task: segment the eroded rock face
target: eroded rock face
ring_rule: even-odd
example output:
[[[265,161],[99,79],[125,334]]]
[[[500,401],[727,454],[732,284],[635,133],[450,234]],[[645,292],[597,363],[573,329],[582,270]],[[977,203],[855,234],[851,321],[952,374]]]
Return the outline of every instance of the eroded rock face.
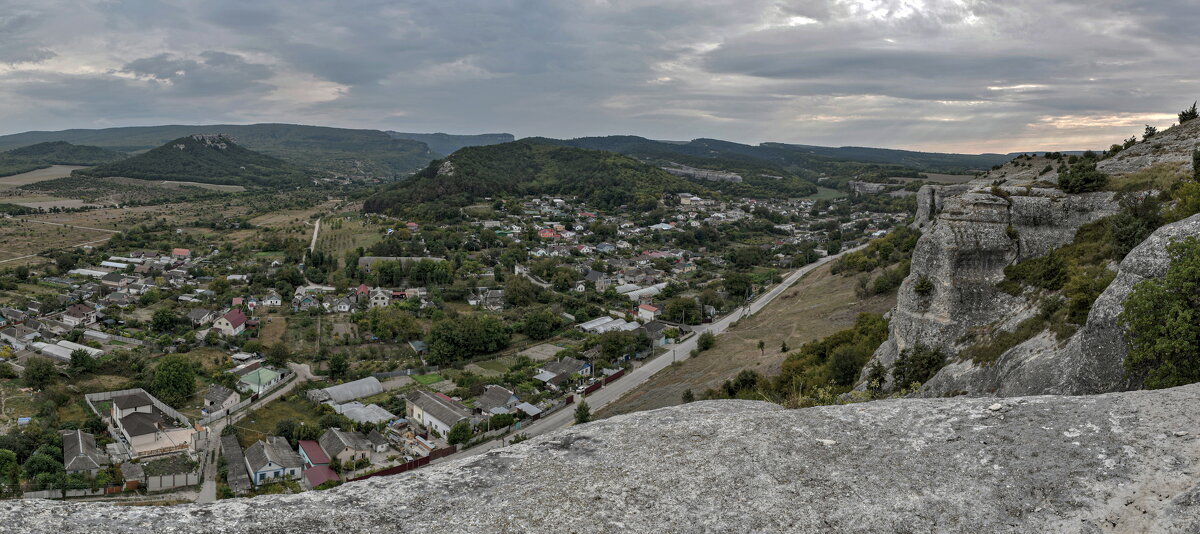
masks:
[[[1200,532],[1200,411],[1200,384],[1168,390],[1079,397],[911,399],[793,410],[754,401],[710,401],[621,416],[561,431],[482,455],[405,474],[353,483],[327,491],[171,507],[125,507],[37,500],[0,503],[0,524],[5,531],[152,533],[198,532],[271,533],[319,532],[560,533],[659,532],[663,533],[970,532],[1007,533]]]
[[[1200,238],[1200,214],[1187,219],[1161,227],[1129,253],[1120,265],[1116,277],[1094,303],[1085,325],[1063,346],[1047,332],[1005,352],[992,366],[976,366],[970,362],[959,362],[947,367],[924,386],[923,394],[935,396],[957,391],[978,394],[1010,395],[1055,394],[1075,395],[1120,391],[1142,387],[1126,375],[1123,364],[1128,352],[1123,330],[1116,320],[1135,284],[1145,279],[1163,277],[1171,264],[1166,248],[1172,241],[1191,236]]]
[[[938,197],[935,192],[925,192],[923,203],[932,206],[941,205],[936,221],[927,225],[913,253],[911,273],[899,289],[898,303],[891,316],[889,338],[875,353],[873,360],[890,369],[899,353],[919,343],[955,354],[962,345],[960,341],[971,329],[1018,319],[1031,308],[1031,303],[998,290],[995,285],[1004,279],[1003,267],[1023,259],[1039,256],[1071,242],[1079,226],[1119,212],[1119,204],[1113,200],[1113,193],[1068,195],[1054,189],[1009,186],[991,187],[987,181],[974,181],[968,191],[952,196]],[[925,296],[915,293],[916,282],[923,278],[933,283],[934,290]],[[863,373],[864,380],[869,370],[869,364]]]
[[[1191,165],[1192,150],[1197,149],[1197,140],[1200,136],[1200,120],[1193,120],[1183,125],[1168,129],[1147,140],[1122,151],[1114,157],[1098,162],[1097,169],[1102,172],[1110,174],[1122,174],[1135,172],[1156,164]]]

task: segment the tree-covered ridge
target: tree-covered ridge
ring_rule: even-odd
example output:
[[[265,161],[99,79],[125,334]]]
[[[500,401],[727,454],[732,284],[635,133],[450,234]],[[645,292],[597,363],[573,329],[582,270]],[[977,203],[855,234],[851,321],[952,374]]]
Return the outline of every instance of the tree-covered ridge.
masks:
[[[441,219],[457,217],[458,208],[492,197],[536,195],[561,195],[578,196],[590,205],[606,209],[640,202],[655,201],[665,192],[705,193],[703,187],[628,157],[613,153],[520,141],[511,143],[463,148],[446,159],[435,161],[412,178],[380,191],[365,202],[365,211]]]
[[[252,124],[248,125],[171,125],[140,127],[126,127],[88,130],[38,131],[0,136],[0,149],[58,140],[129,152],[151,149],[178,138],[195,134],[224,134],[232,136],[244,147],[300,165],[344,175],[365,175],[385,178],[402,176],[421,168],[436,156],[423,142],[394,138],[383,131],[286,124]]]
[[[47,167],[51,165],[81,165],[88,166],[117,161],[126,157],[126,154],[91,146],[74,145],[63,141],[53,141],[26,146],[0,153],[0,176],[18,174]]]
[[[295,185],[307,182],[309,178],[306,171],[277,158],[249,150],[238,145],[231,137],[222,135],[194,135],[180,138],[152,150],[120,161],[74,172],[78,175],[97,177],[120,177],[151,180],[167,180],[216,184],[270,186]]]
[[[514,135],[506,133],[480,134],[474,135],[460,135],[441,133],[411,133],[391,131],[385,132],[395,139],[404,139],[424,143],[435,153],[439,155],[449,155],[462,148],[474,146],[497,144],[515,141]]]

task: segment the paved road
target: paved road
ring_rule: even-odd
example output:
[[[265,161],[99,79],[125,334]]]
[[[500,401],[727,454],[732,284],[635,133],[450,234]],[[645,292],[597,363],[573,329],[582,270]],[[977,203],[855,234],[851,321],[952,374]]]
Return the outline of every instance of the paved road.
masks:
[[[697,327],[696,334],[677,344],[666,346],[670,351],[634,369],[622,378],[588,396],[586,401],[593,413],[649,380],[654,375],[674,362],[688,359],[692,350],[696,348],[700,333],[708,332],[719,335],[725,332],[734,322],[760,311],[806,274],[819,267],[845,254],[859,250],[864,246],[859,246],[799,268],[788,276],[779,284],[749,304],[710,324]],[[532,437],[556,430],[574,422],[574,409],[568,406],[535,422],[519,432]],[[437,463],[477,455],[504,445],[503,440],[494,440],[432,462]]]

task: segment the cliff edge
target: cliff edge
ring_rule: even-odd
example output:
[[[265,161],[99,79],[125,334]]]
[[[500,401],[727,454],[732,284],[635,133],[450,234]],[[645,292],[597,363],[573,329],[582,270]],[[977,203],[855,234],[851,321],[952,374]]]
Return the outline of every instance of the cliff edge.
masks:
[[[0,530],[30,532],[118,532],[122,533],[233,532],[277,533],[306,532],[597,532],[888,532],[1200,532],[1200,450],[1200,384],[1167,390],[1129,392],[1087,397],[1058,397],[906,399],[792,410],[750,401],[709,401],[617,417],[564,430],[467,459],[423,469],[410,474],[368,480],[325,491],[171,507],[133,507],[37,500],[4,501],[0,508]]]

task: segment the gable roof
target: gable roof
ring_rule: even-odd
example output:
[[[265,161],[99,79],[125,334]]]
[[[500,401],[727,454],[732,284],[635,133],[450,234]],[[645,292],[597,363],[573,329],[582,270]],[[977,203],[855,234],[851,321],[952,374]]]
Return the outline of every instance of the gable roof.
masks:
[[[231,390],[218,384],[212,384],[205,393],[205,399],[215,404],[221,404],[235,393]]]
[[[136,408],[154,404],[145,392],[140,391],[135,393],[119,396],[112,399],[113,404],[118,408],[123,410]]]
[[[64,466],[67,471],[79,471],[99,469],[103,465],[108,463],[107,458],[100,454],[93,435],[79,430],[65,430],[60,432],[62,439],[62,445]]]
[[[323,465],[320,465],[304,470],[304,476],[310,487],[315,488],[326,482],[340,480],[340,478],[330,467]]]
[[[407,400],[428,414],[445,424],[452,425],[470,416],[470,411],[465,406],[446,397],[432,394],[423,390],[416,390],[408,396]]]
[[[81,318],[88,314],[96,312],[93,308],[84,304],[75,304],[67,308],[65,315],[76,318]]]
[[[134,412],[124,417],[120,420],[121,426],[130,437],[145,435],[153,433],[158,430],[158,425],[163,422],[162,416],[156,413]]]
[[[225,319],[229,322],[232,328],[237,328],[246,323],[247,318],[246,317],[240,308],[234,308],[222,316]]]
[[[362,433],[355,432],[346,432],[336,428],[329,428],[319,439],[319,443],[324,451],[331,457],[335,456],[346,449],[358,451],[368,451],[372,448],[371,444]]]
[[[330,460],[328,456],[317,441],[311,440],[298,440],[298,449],[302,449],[311,464],[318,465],[328,464]]]
[[[256,472],[261,470],[271,463],[283,468],[299,468],[303,466],[303,462],[297,453],[290,448],[286,439],[278,436],[268,436],[266,442],[258,441],[245,451],[245,457],[252,471]]]
[[[478,397],[474,405],[484,411],[489,411],[494,408],[506,407],[512,400],[514,395],[513,392],[499,385],[487,385],[484,393]]]

